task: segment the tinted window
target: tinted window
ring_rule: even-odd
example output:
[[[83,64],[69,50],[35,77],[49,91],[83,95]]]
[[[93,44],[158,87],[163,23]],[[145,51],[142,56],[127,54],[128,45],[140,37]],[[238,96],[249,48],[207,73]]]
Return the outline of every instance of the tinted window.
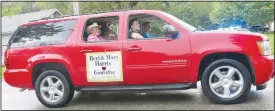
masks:
[[[115,17],[110,17],[92,18],[87,20],[86,23],[84,30],[83,36],[83,40],[88,42],[92,42],[101,41],[118,40],[118,33],[119,19],[116,15]],[[96,28],[100,29],[99,30],[99,35],[96,35],[96,30],[91,30],[94,28],[89,28],[88,30],[88,27],[96,24],[100,26]],[[91,35],[96,36],[100,39],[98,40],[88,40],[88,37]],[[94,32],[95,34],[92,33]]]
[[[53,22],[52,22],[44,24],[33,25],[24,27],[20,27],[18,31],[14,35],[13,39],[11,42],[11,48],[18,47],[28,47],[35,46],[50,45],[61,44],[65,42],[66,41],[76,22],[76,20],[67,20],[69,21]]]

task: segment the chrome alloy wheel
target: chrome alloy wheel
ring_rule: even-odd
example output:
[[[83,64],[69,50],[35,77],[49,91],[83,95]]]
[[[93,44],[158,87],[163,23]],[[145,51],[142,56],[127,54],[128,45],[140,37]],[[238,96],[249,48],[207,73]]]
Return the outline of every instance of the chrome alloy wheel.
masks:
[[[61,80],[58,78],[54,76],[47,76],[49,77],[45,77],[42,81],[40,85],[40,92],[44,100],[45,100],[50,103],[53,103],[58,101],[63,97],[64,93],[64,86]]]
[[[244,83],[243,76],[236,68],[229,66],[223,66],[216,68],[210,75],[209,81],[209,85],[212,92],[216,95],[222,98],[227,98],[227,99],[236,97],[236,96],[240,94],[244,86]]]

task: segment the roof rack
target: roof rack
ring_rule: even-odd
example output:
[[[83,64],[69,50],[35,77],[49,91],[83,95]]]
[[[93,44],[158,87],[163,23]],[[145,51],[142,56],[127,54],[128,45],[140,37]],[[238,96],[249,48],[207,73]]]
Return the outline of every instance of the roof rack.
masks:
[[[120,9],[122,10],[118,10],[106,11],[93,11],[89,13],[85,14],[82,15],[96,14],[102,13],[115,12],[128,11],[130,9]]]
[[[128,9],[121,9],[123,10],[119,10],[107,11],[93,11],[89,13],[78,15],[64,15],[57,17],[45,17],[41,19],[33,20],[32,20],[28,22],[33,22],[41,20],[45,20],[59,18],[69,17],[76,16],[86,15],[95,14],[104,13],[111,12],[115,12],[128,11]]]
[[[41,20],[46,20],[60,18],[68,17],[75,16],[79,16],[77,15],[61,15],[63,16],[53,17],[46,17],[39,19],[29,21],[29,22],[33,22]]]
[[[53,17],[45,17],[43,18],[34,20],[28,21],[30,22],[39,21],[40,20],[44,20],[53,19]]]

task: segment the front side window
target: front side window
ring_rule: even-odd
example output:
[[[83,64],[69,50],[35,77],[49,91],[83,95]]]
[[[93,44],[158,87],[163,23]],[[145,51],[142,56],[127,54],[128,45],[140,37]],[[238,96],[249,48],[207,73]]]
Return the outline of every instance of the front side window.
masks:
[[[44,24],[40,24],[23,27],[20,27],[16,33],[15,33],[10,46],[11,48],[22,47],[42,46],[45,45],[52,45],[61,44],[65,42],[69,36],[76,22],[76,20],[66,20],[68,21],[55,22],[51,22]]]
[[[128,38],[131,39],[150,39],[167,38],[173,38],[178,37],[178,30],[172,25],[157,17],[150,15],[140,14],[142,15],[136,15],[130,16],[129,23],[129,33]]]

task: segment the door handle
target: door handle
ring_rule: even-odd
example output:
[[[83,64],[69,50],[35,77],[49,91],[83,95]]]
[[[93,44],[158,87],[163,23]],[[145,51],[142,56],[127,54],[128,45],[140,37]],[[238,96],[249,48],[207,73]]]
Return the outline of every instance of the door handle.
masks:
[[[131,47],[126,49],[129,51],[137,51],[143,49],[140,47]]]
[[[93,52],[93,50],[80,50],[80,54],[81,53]]]

